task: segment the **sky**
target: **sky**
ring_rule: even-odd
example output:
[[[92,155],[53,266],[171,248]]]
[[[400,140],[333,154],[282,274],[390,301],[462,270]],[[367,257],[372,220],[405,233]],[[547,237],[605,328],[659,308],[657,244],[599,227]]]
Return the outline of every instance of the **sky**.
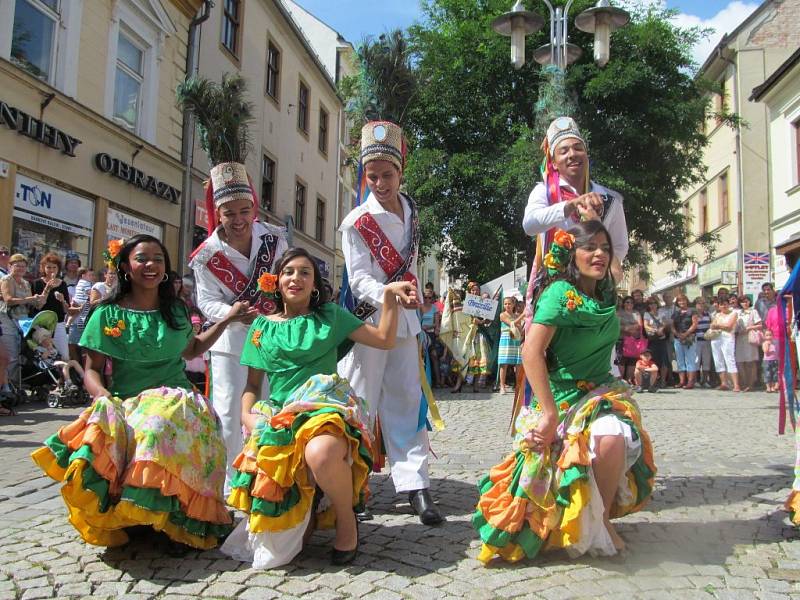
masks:
[[[377,34],[396,28],[405,28],[422,16],[417,0],[296,0],[300,5],[335,29],[349,41],[356,44],[369,34]],[[625,0],[628,4],[643,3],[658,3],[680,11],[675,21],[682,26],[699,26],[714,29],[715,33],[695,47],[695,62],[702,64],[724,34],[730,32],[758,7],[761,2],[754,0]],[[531,7],[542,0],[525,0],[526,6]],[[514,2],[509,0],[509,9]]]

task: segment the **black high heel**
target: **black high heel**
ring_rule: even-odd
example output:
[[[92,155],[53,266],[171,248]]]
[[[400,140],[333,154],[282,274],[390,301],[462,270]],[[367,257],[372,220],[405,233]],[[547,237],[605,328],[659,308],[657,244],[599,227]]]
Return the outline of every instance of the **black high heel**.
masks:
[[[330,556],[330,563],[334,566],[344,566],[353,562],[357,555],[360,542],[359,527],[359,522],[357,518],[356,521],[357,541],[355,548],[348,550],[340,550],[334,547],[332,548]]]

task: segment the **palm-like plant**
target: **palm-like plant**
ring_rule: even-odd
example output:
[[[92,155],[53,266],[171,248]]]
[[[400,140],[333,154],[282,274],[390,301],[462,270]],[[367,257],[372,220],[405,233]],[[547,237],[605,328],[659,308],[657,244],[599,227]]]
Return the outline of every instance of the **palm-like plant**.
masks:
[[[201,146],[208,156],[210,167],[225,162],[244,163],[250,147],[249,126],[253,119],[252,112],[252,104],[245,99],[246,81],[240,74],[224,74],[220,85],[202,77],[191,77],[177,87],[176,94],[179,106],[196,117]]]

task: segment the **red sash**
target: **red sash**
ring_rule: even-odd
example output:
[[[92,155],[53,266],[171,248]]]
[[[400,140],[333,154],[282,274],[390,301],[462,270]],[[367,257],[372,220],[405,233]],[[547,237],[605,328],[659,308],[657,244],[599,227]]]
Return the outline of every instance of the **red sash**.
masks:
[[[355,221],[354,226],[366,244],[372,256],[387,276],[387,282],[392,282],[402,280],[408,281],[417,286],[417,278],[409,271],[416,250],[412,248],[409,258],[404,260],[394,247],[371,213],[364,213]]]

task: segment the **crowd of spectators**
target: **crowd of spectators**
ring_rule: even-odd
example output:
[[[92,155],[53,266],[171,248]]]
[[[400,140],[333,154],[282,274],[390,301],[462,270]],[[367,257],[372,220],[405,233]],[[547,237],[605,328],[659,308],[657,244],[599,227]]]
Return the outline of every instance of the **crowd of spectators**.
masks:
[[[755,301],[747,294],[735,295],[723,286],[710,298],[699,296],[691,300],[682,293],[673,298],[669,292],[645,298],[641,289],[619,299],[620,338],[617,350],[617,362],[622,377],[641,390],[670,386],[691,389],[697,386],[737,392],[747,392],[762,386],[768,393],[777,391],[777,358],[774,340],[780,336],[774,285],[765,282]]]
[[[20,321],[34,316],[41,311],[52,311],[56,316],[57,322],[52,336],[58,359],[65,361],[81,359],[79,339],[91,307],[112,296],[117,288],[117,271],[112,268],[94,269],[90,266],[84,266],[76,253],[68,252],[63,256],[52,251],[44,254],[36,265],[31,265],[28,257],[19,253],[12,254],[8,247],[0,245],[0,416],[12,414],[10,406],[19,401],[22,392],[21,375],[24,345]],[[178,296],[188,305],[193,322],[201,326],[204,321],[195,307],[193,278],[189,275],[182,277],[173,272],[170,276]],[[205,369],[196,361],[187,368],[203,372],[202,382],[205,378]],[[193,373],[192,381],[201,384],[200,375]]]

